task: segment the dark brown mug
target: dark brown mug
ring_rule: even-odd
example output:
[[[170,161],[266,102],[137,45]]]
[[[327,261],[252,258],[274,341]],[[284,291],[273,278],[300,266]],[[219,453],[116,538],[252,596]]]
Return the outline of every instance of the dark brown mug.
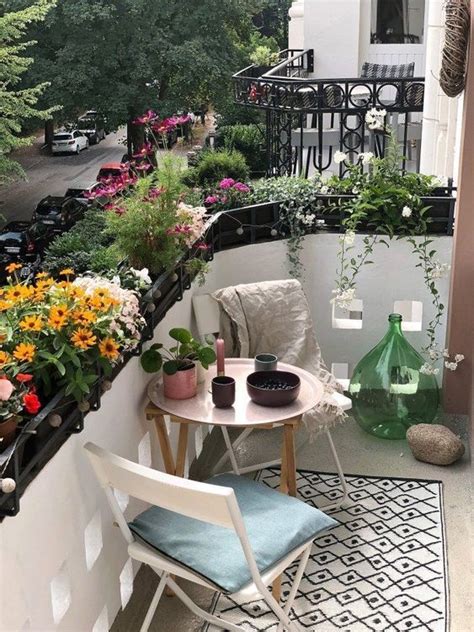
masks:
[[[215,406],[219,408],[227,408],[233,406],[235,399],[235,379],[229,376],[219,376],[212,379],[212,400]]]

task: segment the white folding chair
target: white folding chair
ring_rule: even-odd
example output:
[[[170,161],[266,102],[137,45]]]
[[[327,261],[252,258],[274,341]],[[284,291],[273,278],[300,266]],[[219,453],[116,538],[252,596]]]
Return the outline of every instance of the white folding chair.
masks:
[[[216,477],[214,484],[197,482],[169,475],[137,464],[113,454],[88,442],[84,447],[108,500],[115,518],[128,545],[129,557],[150,566],[161,578],[143,622],[141,632],[147,632],[166,584],[192,612],[213,625],[234,632],[245,632],[241,628],[203,610],[195,604],[172,577],[181,577],[213,590],[219,590],[246,599],[260,595],[279,620],[278,631],[302,632],[300,626],[288,617],[310,554],[312,543],[316,536],[338,523],[318,510],[250,479],[229,474]],[[285,606],[281,606],[266,587],[300,556],[300,561]],[[114,488],[153,505],[128,524],[113,492]],[[222,582],[239,589],[223,591]],[[200,562],[199,557],[200,546],[206,548]],[[278,546],[288,548],[283,556]],[[214,582],[216,572],[222,585]],[[253,537],[246,525],[253,525]],[[190,551],[190,559],[186,559],[186,551]],[[285,529],[284,520],[291,521]],[[288,540],[286,545],[282,541],[286,536]]]
[[[279,465],[281,464],[281,458],[268,462],[244,467],[240,467],[236,455],[236,450],[251,433],[254,428],[247,428],[241,432],[237,438],[232,443],[227,427],[221,426],[226,451],[213,468],[214,473],[219,472],[224,465],[229,461],[235,474],[239,475]],[[209,294],[193,295],[193,310],[199,335],[202,339],[210,335],[216,336],[219,331],[219,309],[217,301]],[[331,434],[328,428],[325,432],[336,468],[340,483],[340,490],[342,494],[336,502],[325,505],[321,508],[325,510],[339,509],[346,500],[348,496],[347,484]],[[344,411],[351,409],[352,403],[350,399],[343,394],[335,392],[332,396],[333,401]]]

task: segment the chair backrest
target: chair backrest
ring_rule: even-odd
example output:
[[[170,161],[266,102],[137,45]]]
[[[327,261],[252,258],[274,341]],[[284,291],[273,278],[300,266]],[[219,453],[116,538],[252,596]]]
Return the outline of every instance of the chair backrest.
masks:
[[[368,62],[364,62],[361,71],[361,78],[367,78],[372,79],[376,78],[387,79],[397,79],[410,78],[414,76],[415,63],[413,62],[406,64],[391,65],[383,64],[377,64]]]
[[[235,525],[229,507],[229,500],[235,497],[234,491],[230,488],[192,481],[167,474],[138,464],[113,454],[90,442],[84,446],[101,486],[106,490],[117,489],[131,496],[152,504],[189,517],[220,526],[234,529]],[[123,515],[116,501],[111,501],[115,496],[109,493],[108,497],[115,515],[117,509]]]
[[[220,326],[219,321],[219,306],[216,300],[209,294],[193,295],[193,309],[196,320],[197,329],[200,337],[203,338],[208,335],[213,335],[218,334]]]

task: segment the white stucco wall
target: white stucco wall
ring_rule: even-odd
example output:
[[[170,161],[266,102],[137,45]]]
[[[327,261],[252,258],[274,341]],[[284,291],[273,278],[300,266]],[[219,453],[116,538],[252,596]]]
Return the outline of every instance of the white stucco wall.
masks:
[[[7,632],[27,630],[42,631],[106,632],[132,589],[132,578],[127,572],[126,547],[82,449],[85,442],[92,441],[125,457],[161,468],[154,429],[144,418],[145,389],[150,377],[140,370],[138,358],[133,358],[114,382],[112,390],[105,394],[99,411],[86,415],[84,432],[70,438],[31,484],[22,498],[20,512],[16,517],[6,518],[0,526],[0,631]],[[392,311],[394,299],[422,300],[425,308],[424,325],[430,315],[430,303],[412,256],[404,243],[396,241],[389,251],[382,247],[375,254],[375,265],[367,268],[361,276],[358,294],[364,301],[364,322],[361,330],[332,329],[329,302],[333,285],[338,235],[321,235],[307,238],[303,258],[307,271],[307,279],[304,284],[322,349],[327,362],[357,362],[385,333],[387,315]],[[204,293],[228,285],[287,277],[284,242],[279,241],[217,253],[204,288],[193,287],[171,310],[157,329],[155,339],[162,341],[171,326],[190,326],[192,319],[191,297],[193,293]],[[434,244],[442,261],[450,261],[452,238],[436,238]],[[422,343],[421,333],[410,333],[407,338],[418,348]],[[131,518],[138,512],[140,505],[130,501],[126,515]],[[195,446],[201,443],[192,432],[189,441],[191,458]],[[443,303],[447,304],[448,281],[440,286]],[[170,438],[175,443],[175,427]]]

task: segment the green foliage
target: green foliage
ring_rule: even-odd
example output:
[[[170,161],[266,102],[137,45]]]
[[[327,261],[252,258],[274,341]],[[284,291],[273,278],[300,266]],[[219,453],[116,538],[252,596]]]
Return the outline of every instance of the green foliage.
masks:
[[[277,64],[279,59],[278,52],[273,51],[269,46],[261,45],[263,46],[257,46],[250,56],[252,63],[258,66],[273,66]]]
[[[189,170],[185,177],[185,182],[192,186],[197,186],[205,188],[209,188],[215,185],[224,178],[232,178],[237,181],[245,182],[249,177],[249,168],[243,154],[235,150],[220,149],[213,151],[211,150],[202,152],[195,167]]]
[[[252,174],[258,173],[259,174],[265,173],[267,164],[266,158],[265,139],[265,132],[255,124],[247,125],[238,124],[236,125],[219,127],[216,136],[216,146],[237,150],[244,156]]]
[[[31,143],[31,138],[22,138],[21,134],[27,121],[34,119],[46,119],[50,117],[52,109],[37,109],[36,104],[49,84],[45,80],[25,89],[20,86],[21,80],[33,62],[32,58],[25,55],[27,49],[33,45],[35,41],[24,41],[25,34],[31,23],[43,21],[50,10],[55,4],[55,0],[39,0],[35,3],[20,10],[5,12],[0,15],[0,181],[0,185],[4,184],[25,176],[20,165],[7,156],[14,150]]]
[[[193,338],[190,332],[184,328],[174,328],[169,331],[169,335],[177,344],[166,350],[161,343],[155,343],[141,355],[141,363],[144,370],[149,373],[154,373],[158,371],[163,367],[163,371],[169,375],[173,375],[179,370],[188,366],[193,362],[200,362],[204,369],[208,369],[210,364],[216,360],[216,355],[212,346],[208,344],[202,344]]]
[[[85,214],[84,218],[78,222],[68,231],[56,237],[46,251],[43,263],[43,267],[53,275],[58,275],[63,268],[73,268],[77,275],[89,271],[100,273],[115,269],[120,260],[118,253],[111,247],[112,237],[107,233],[106,212],[98,209],[89,209]]]

